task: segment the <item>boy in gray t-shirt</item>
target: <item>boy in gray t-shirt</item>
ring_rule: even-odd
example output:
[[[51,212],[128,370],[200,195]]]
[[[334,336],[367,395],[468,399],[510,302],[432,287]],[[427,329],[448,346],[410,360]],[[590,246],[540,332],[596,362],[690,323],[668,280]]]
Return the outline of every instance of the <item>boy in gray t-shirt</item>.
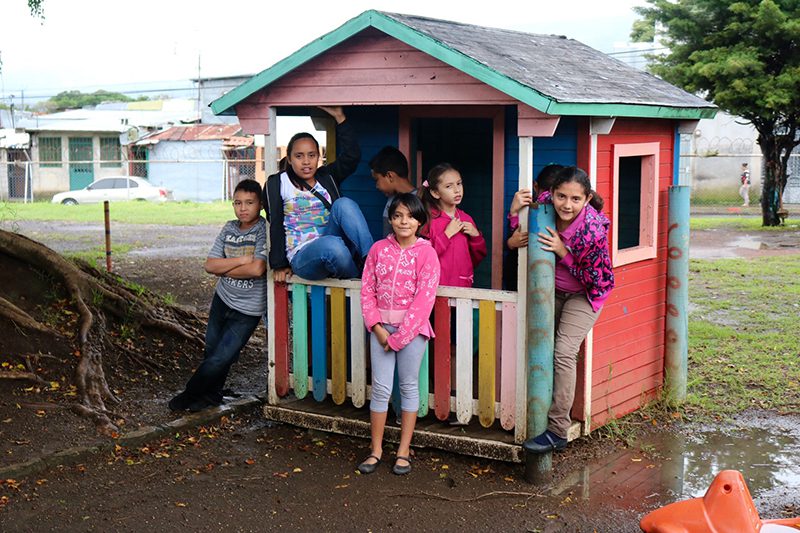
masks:
[[[267,257],[265,219],[260,216],[261,206],[261,187],[257,181],[248,178],[235,187],[233,206],[237,219],[226,223],[212,246],[205,264],[206,271],[219,277],[210,310],[205,339],[204,359],[187,384],[185,390],[170,400],[169,408],[174,411],[185,409],[194,412],[222,403],[223,387],[229,371],[258,324],[266,309],[266,284],[265,277]]]

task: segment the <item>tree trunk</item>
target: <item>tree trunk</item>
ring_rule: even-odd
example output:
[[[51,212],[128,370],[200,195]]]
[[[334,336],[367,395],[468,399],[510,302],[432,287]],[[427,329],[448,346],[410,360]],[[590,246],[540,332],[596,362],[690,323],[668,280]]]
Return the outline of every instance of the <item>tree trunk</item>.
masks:
[[[780,177],[777,167],[780,165],[773,159],[769,159],[767,154],[763,154],[765,169],[761,195],[762,221],[762,226],[779,226],[780,220],[778,213],[780,202],[780,196],[782,192],[780,185]]]
[[[202,321],[193,313],[164,304],[148,294],[138,295],[131,292],[114,276],[95,269],[87,264],[73,263],[51,249],[22,235],[0,230],[0,252],[51,276],[58,282],[69,295],[71,304],[78,312],[76,348],[80,356],[74,378],[78,394],[78,402],[72,406],[73,412],[93,420],[99,433],[111,434],[117,429],[112,419],[117,417],[107,409],[106,404],[118,402],[108,385],[103,367],[103,347],[111,344],[106,335],[106,316],[164,331],[202,345]],[[8,300],[0,297],[0,317],[12,321],[15,325],[28,331],[47,331],[59,335]]]
[[[794,148],[799,143],[795,140],[796,132],[795,128],[790,128],[783,134],[775,134],[776,126],[771,122],[767,126],[754,123],[759,131],[758,141],[764,161],[764,176],[761,195],[762,221],[762,226],[778,226],[782,223],[779,213],[782,206],[782,197],[787,181],[787,170],[789,158]]]

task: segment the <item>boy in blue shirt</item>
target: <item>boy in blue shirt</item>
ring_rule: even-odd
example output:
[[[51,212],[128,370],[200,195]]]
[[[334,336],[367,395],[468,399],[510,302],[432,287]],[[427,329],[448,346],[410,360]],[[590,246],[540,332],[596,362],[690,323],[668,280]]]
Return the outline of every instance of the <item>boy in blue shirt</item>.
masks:
[[[205,341],[204,359],[187,384],[185,390],[170,400],[169,407],[172,411],[187,410],[194,412],[222,403],[223,387],[231,366],[238,360],[241,349],[245,346],[266,310],[266,221],[260,216],[262,191],[260,184],[253,179],[245,179],[235,187],[233,204],[236,220],[227,221],[212,246],[205,264],[205,271],[219,277],[210,309]]]

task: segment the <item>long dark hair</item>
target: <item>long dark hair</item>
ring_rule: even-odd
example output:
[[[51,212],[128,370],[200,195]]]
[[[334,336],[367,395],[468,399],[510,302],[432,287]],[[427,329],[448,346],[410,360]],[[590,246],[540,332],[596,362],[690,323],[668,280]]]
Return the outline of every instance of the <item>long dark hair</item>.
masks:
[[[436,190],[442,175],[446,172],[451,171],[459,172],[450,163],[441,163],[430,169],[426,180],[423,185],[419,190],[419,195],[423,202],[429,214],[439,210],[439,204],[437,199],[431,194],[431,190]]]
[[[409,210],[410,216],[419,222],[419,227],[417,233],[419,235],[420,229],[428,222],[428,214],[422,202],[418,196],[412,193],[402,193],[394,196],[388,208],[388,217],[390,222],[399,205],[403,205]]]
[[[569,166],[563,168],[557,172],[554,178],[550,189],[552,194],[561,184],[575,182],[582,186],[585,196],[592,196],[589,203],[597,212],[602,211],[604,204],[602,197],[595,191],[591,187],[591,183],[587,174],[584,170],[574,166]]]

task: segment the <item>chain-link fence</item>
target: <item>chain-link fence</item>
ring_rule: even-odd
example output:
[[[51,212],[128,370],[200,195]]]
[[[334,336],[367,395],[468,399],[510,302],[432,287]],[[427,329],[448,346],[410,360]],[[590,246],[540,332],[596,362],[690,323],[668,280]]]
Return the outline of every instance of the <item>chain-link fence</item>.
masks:
[[[763,177],[763,161],[761,156],[750,156],[717,154],[710,156],[689,154],[681,156],[681,172],[691,176],[692,193],[691,200],[693,208],[715,208],[748,207],[755,210],[759,210]],[[788,177],[783,199],[784,205],[800,204],[800,154],[791,154],[787,168]],[[742,184],[743,163],[747,163],[749,184]]]
[[[191,159],[177,158],[135,158],[145,153],[133,153],[133,158],[121,160],[73,160],[66,162],[45,162],[28,160],[26,152],[21,150],[6,154],[5,161],[0,160],[0,200],[33,201],[49,201],[55,193],[82,189],[101,178],[124,176],[137,176],[145,179],[154,186],[168,189],[175,201],[217,201],[230,199],[237,184],[244,179],[255,179],[257,175],[256,168],[264,162],[256,160],[253,150],[238,150],[228,154],[223,158]]]

